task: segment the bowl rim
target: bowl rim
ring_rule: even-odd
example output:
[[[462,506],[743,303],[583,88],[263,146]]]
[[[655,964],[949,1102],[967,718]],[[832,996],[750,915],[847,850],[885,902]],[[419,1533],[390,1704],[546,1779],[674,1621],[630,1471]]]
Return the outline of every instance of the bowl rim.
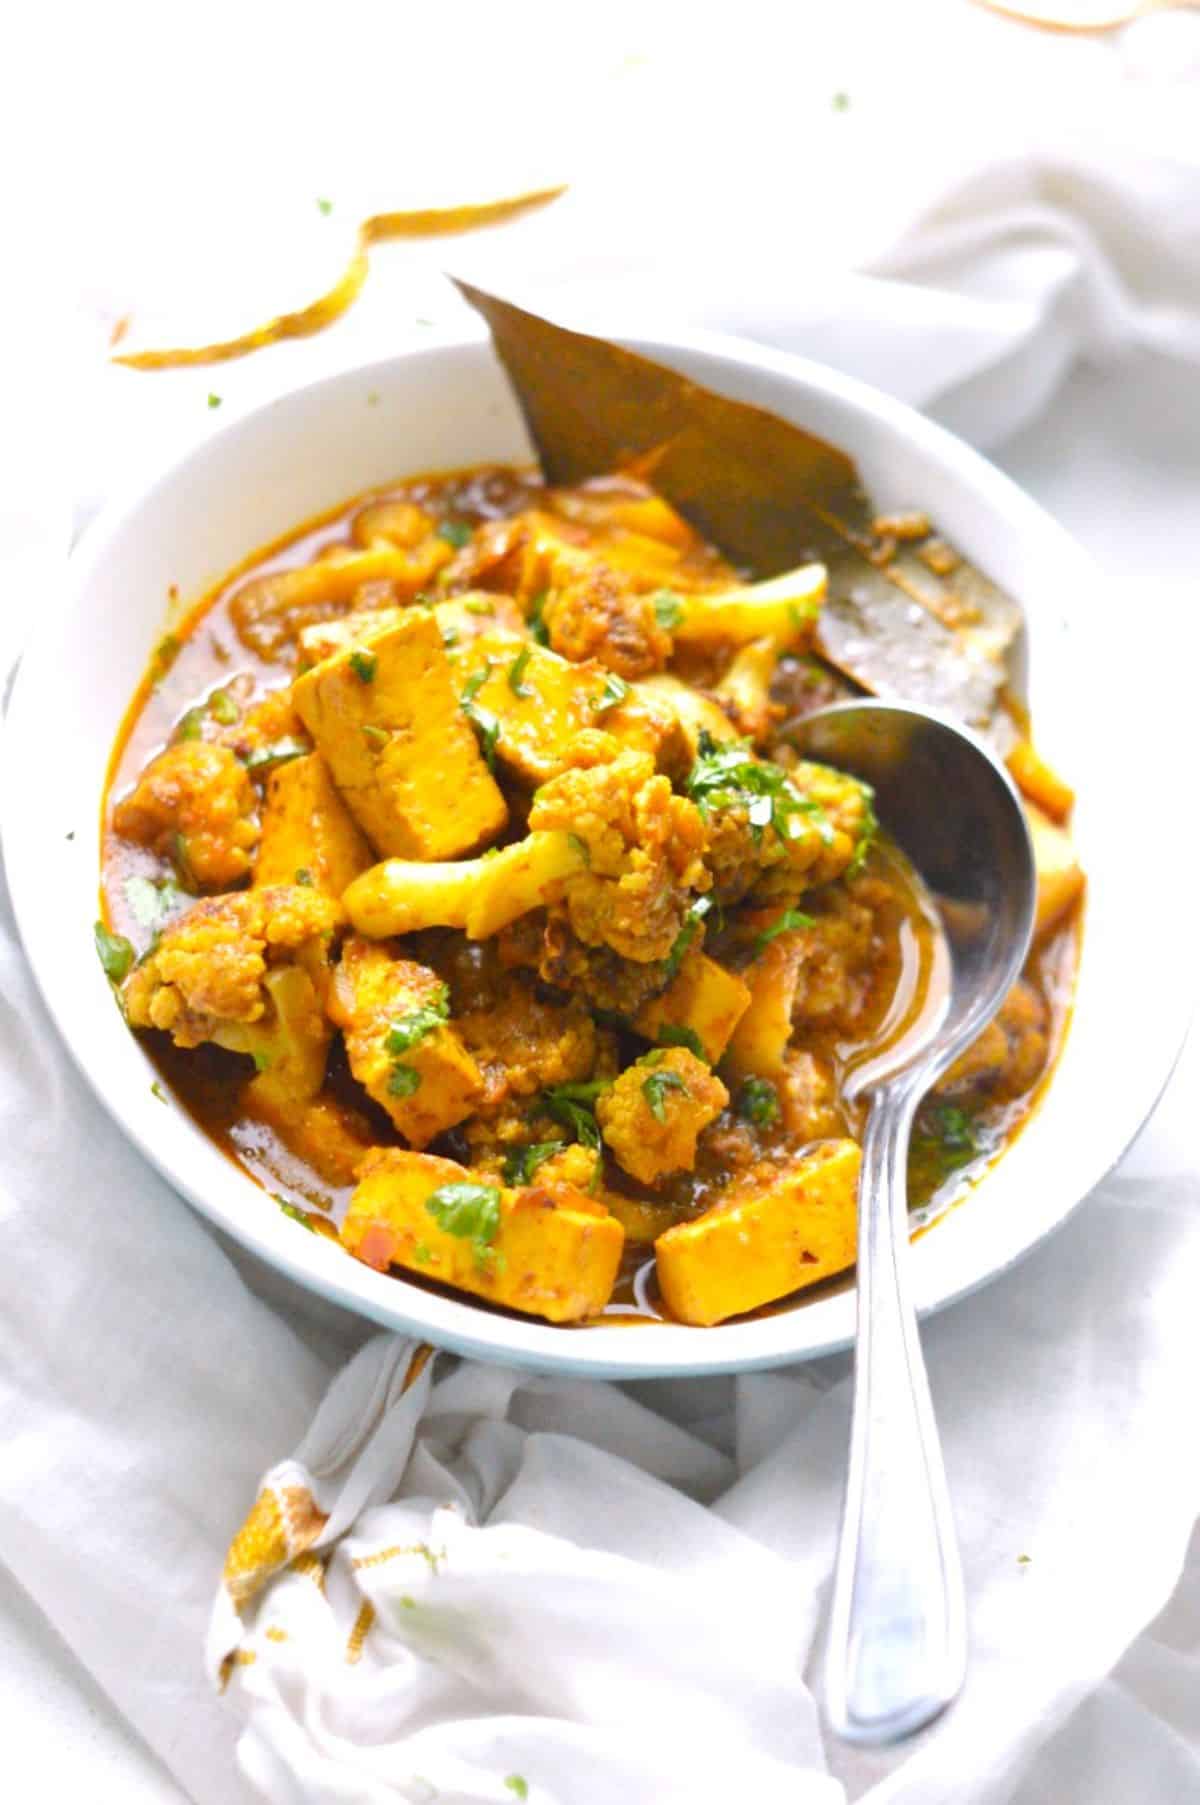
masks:
[[[804,1321],[803,1307],[706,1331],[675,1324],[607,1322],[565,1330],[537,1319],[491,1313],[474,1302],[408,1285],[401,1279],[330,1259],[321,1236],[278,1236],[277,1212],[227,1208],[169,1159],[139,1121],[128,1119],[69,1031],[70,998],[55,980],[54,968],[35,956],[37,887],[23,849],[31,823],[18,798],[14,746],[24,729],[26,700],[35,689],[40,647],[88,584],[113,543],[199,453],[210,453],[250,420],[295,401],[376,377],[437,354],[478,350],[488,339],[483,327],[437,334],[383,358],[350,363],[230,412],[219,425],[128,481],[83,532],[69,559],[68,576],[25,647],[9,694],[0,780],[0,816],[9,882],[18,929],[41,996],[75,1064],[120,1130],[177,1192],[242,1246],[308,1289],[395,1331],[424,1337],[457,1353],[522,1366],[607,1378],[678,1377],[756,1370],[819,1357],[850,1345],[849,1332],[787,1337],[786,1325]],[[888,435],[955,468],[987,510],[1048,546],[1077,572],[1082,586],[1103,581],[1090,558],[1044,508],[974,448],[903,402],[823,364],[727,333],[665,327],[652,321],[608,327],[610,334],[665,362],[673,351],[719,357],[830,398],[879,423]],[[1134,1140],[1164,1089],[1183,1046],[1190,1010],[1188,987],[1181,986],[1180,1006],[1160,1041],[1153,1077],[1118,1139],[1064,1188],[1070,1199],[1005,1256],[921,1303],[922,1316],[945,1307],[1008,1271],[1068,1218]],[[258,1182],[231,1161],[240,1189]]]

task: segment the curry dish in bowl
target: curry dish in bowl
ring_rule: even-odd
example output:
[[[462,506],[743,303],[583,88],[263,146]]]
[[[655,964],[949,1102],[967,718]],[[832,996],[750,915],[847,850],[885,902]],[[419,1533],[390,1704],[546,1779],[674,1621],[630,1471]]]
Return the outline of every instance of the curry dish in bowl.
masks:
[[[158,647],[115,750],[105,820],[100,958],[170,1092],[286,1212],[375,1269],[559,1324],[627,1314],[707,1326],[792,1300],[853,1266],[861,1109],[849,1080],[920,1013],[935,977],[937,917],[913,869],[876,822],[867,786],[796,755],[788,728],[819,705],[861,691],[822,625],[829,585],[821,560],[751,582],[638,473],[549,486],[534,468],[496,466],[418,477],[355,500],[252,560],[206,597]],[[909,1190],[921,1222],[932,1221],[1005,1146],[1030,1111],[1060,1043],[1071,994],[1083,878],[1069,841],[1070,790],[1036,757],[1018,706],[1008,702],[1007,761],[1026,801],[1039,869],[1038,934],[1024,974],[999,1016],[922,1105],[913,1141]],[[866,556],[924,556],[932,571],[954,556],[919,514],[873,521]]]

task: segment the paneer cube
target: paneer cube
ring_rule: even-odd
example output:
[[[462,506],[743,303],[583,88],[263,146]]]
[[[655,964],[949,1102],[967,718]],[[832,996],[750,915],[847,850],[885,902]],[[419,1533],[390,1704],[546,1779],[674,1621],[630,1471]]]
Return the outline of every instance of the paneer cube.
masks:
[[[330,1018],[344,1030],[347,1057],[354,1077],[387,1112],[406,1141],[419,1148],[472,1113],[485,1092],[480,1069],[449,1022],[446,987],[428,967],[393,957],[385,947],[351,937],[345,944],[328,1007]]]
[[[422,860],[451,859],[470,852],[492,840],[507,822],[507,806],[481,754],[472,728],[461,708],[436,621],[428,610],[412,610],[362,648],[344,647],[295,680],[294,703],[353,815],[379,854]]]
[[[749,990],[749,1003],[736,1024],[726,1052],[726,1067],[734,1077],[760,1076],[776,1081],[784,1072],[784,1059],[793,1031],[792,1012],[807,944],[804,930],[788,930],[769,942],[741,974]]]
[[[667,1230],[655,1243],[658,1281],[665,1304],[677,1321],[708,1326],[777,1300],[851,1267],[856,1255],[857,1189],[861,1158],[860,1147],[850,1139],[827,1142],[800,1156],[773,1180],[755,1179],[731,1186],[720,1202],[700,1217]]]
[[[1037,898],[1034,937],[1039,941],[1058,926],[1082,894],[1085,882],[1084,873],[1077,859],[1070,835],[1035,805],[1026,801],[1025,810],[1032,840],[1037,878]]]
[[[658,698],[642,698],[630,686],[614,682],[607,671],[594,661],[572,662],[549,649],[501,630],[465,638],[447,653],[460,687],[472,683],[474,699],[500,722],[495,754],[501,763],[533,786],[550,780],[566,767],[572,742],[585,730],[601,728],[632,749],[649,751],[664,768],[683,770],[688,762],[686,742],[673,711]]]
[[[751,1001],[751,991],[741,978],[701,952],[692,952],[684,959],[676,976],[667,989],[643,1006],[633,1020],[635,1030],[653,1042],[669,1043],[671,1029],[696,1036],[710,1065],[717,1065]]]
[[[352,1255],[381,1272],[395,1265],[508,1308],[555,1322],[578,1321],[601,1313],[611,1296],[625,1239],[621,1226],[594,1198],[565,1186],[502,1188],[452,1161],[417,1153],[383,1148],[366,1157],[342,1227],[341,1240]]]
[[[262,817],[262,836],[253,878],[254,886],[306,883],[337,899],[349,884],[375,861],[370,847],[340,797],[321,754],[315,753],[283,762],[269,775]]]
[[[678,1047],[649,1054],[624,1070],[596,1103],[596,1116],[604,1140],[624,1169],[633,1177],[647,1184],[694,1166],[698,1134],[726,1107],[730,1094],[705,1063],[685,1048]]]

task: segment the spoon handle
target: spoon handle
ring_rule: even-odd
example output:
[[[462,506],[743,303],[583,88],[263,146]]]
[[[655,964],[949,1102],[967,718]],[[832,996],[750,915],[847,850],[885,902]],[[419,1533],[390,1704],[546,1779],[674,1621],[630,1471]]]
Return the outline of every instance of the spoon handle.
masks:
[[[902,1738],[930,1722],[959,1693],[966,1670],[966,1632],[962,1572],[940,1448],[908,1279],[907,1156],[912,1118],[921,1093],[908,1074],[904,1082],[880,1087],[873,1096],[864,1139],[858,1202],[857,1329],[850,1456],[835,1572],[826,1665],[826,1709],[831,1726],[840,1737],[857,1744],[880,1744]]]

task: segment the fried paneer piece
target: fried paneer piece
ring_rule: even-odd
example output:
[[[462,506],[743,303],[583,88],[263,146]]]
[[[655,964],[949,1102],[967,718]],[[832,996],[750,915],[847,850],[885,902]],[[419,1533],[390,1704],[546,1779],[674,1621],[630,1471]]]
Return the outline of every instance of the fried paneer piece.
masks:
[[[321,1085],[332,1031],[324,1013],[333,938],[343,919],[336,903],[313,889],[297,886],[276,886],[201,901],[167,927],[155,949],[128,975],[121,993],[130,1026],[167,1031],[178,1046],[191,1048],[205,1041],[253,1057],[259,1070],[253,1095],[271,1109],[289,1109],[314,1097]]]
[[[650,755],[626,751],[607,762],[569,770],[537,791],[529,817],[531,829],[566,833],[586,849],[587,868],[565,879],[566,900],[572,928],[584,945],[607,945],[623,957],[642,963],[664,959],[671,952],[694,894],[708,888],[709,880],[702,856],[705,845],[705,826],[694,804],[673,794],[668,779],[655,773]]]
[[[1027,802],[1025,808],[1033,846],[1037,878],[1037,902],[1034,934],[1037,941],[1044,939],[1058,927],[1083,893],[1085,879],[1069,834],[1034,804]]]
[[[594,556],[572,553],[564,548],[555,559],[555,585],[543,612],[552,650],[574,663],[593,659],[625,680],[641,678],[664,669],[672,653],[672,635],[659,622],[652,596],[639,590],[635,583]]]
[[[456,1027],[484,1076],[486,1106],[493,1106],[510,1096],[531,1097],[545,1087],[589,1077],[596,1057],[596,1030],[590,1015],[580,999],[561,1004],[542,1002],[519,973],[511,973],[504,993],[490,1007],[468,1011],[456,1019]]]
[[[675,1030],[696,1036],[710,1065],[718,1063],[751,1002],[751,990],[741,978],[701,952],[691,950],[683,960],[677,974],[666,989],[639,1010],[632,1023],[637,1031],[651,1041],[665,1040]]]
[[[256,796],[245,769],[225,746],[190,739],[169,746],[146,767],[131,793],[115,806],[113,824],[116,833],[175,861],[182,878],[202,890],[226,890],[242,882],[250,872],[252,852],[259,839]]]
[[[468,1116],[483,1098],[484,1086],[479,1068],[448,1021],[448,999],[445,983],[428,967],[395,957],[383,946],[351,936],[345,944],[328,1005],[330,1017],[344,1032],[346,1052],[353,1075],[373,1099],[382,1106],[406,1140],[419,1148]]]
[[[381,1272],[396,1265],[505,1307],[560,1323],[598,1315],[611,1297],[625,1237],[620,1225],[593,1197],[565,1185],[530,1185],[512,1189],[479,1181],[478,1175],[452,1161],[418,1153],[380,1149],[366,1158],[341,1231],[342,1243],[352,1255]]]
[[[296,708],[322,753],[351,812],[380,855],[431,861],[456,858],[490,842],[507,823],[507,808],[459,704],[437,625],[428,610],[412,610],[362,649],[346,647],[298,678],[292,687]]]
[[[573,663],[526,638],[495,630],[462,640],[447,653],[459,686],[471,683],[476,703],[490,711],[500,725],[495,754],[500,764],[531,785],[548,781],[568,766],[577,736],[598,726],[625,746],[650,753],[661,768],[681,772],[688,763],[687,743],[675,713],[657,698],[640,696],[622,682],[614,684],[598,662]]]
[[[839,1139],[814,1148],[783,1169],[768,1166],[734,1182],[714,1207],[698,1218],[669,1229],[655,1243],[658,1284],[671,1315],[682,1322],[708,1326],[772,1302],[850,1267],[856,1254],[857,1186],[862,1154],[856,1142]]]
[[[254,872],[254,887],[284,883],[311,884],[331,897],[339,898],[348,885],[374,862],[372,850],[337,792],[321,754],[314,753],[287,761],[274,769],[268,777],[262,817],[262,837]]]
[[[596,1102],[596,1117],[604,1140],[622,1167],[633,1177],[647,1184],[677,1172],[693,1169],[698,1135],[727,1105],[730,1093],[704,1062],[684,1047],[653,1052],[626,1069]]]

